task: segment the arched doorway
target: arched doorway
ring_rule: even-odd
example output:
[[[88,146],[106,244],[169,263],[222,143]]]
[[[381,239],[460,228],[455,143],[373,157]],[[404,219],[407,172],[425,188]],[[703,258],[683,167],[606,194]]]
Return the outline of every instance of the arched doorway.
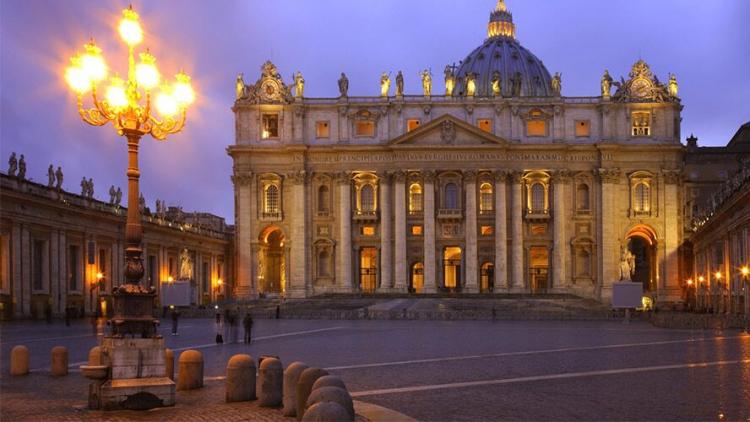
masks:
[[[258,292],[264,294],[283,294],[286,282],[285,268],[284,235],[280,228],[272,226],[264,230],[260,238],[261,248],[259,260],[258,279]]]
[[[481,265],[480,272],[480,292],[485,293],[492,292],[494,288],[494,264],[490,262],[486,262]]]
[[[423,289],[424,283],[424,267],[421,261],[413,264],[411,268],[410,279],[410,283],[409,292],[414,293],[421,293]]]
[[[529,250],[529,280],[532,293],[545,293],[549,287],[549,278],[548,274],[549,266],[549,249],[545,246],[532,246]]]
[[[657,241],[655,231],[646,225],[638,225],[630,230],[626,236],[627,242],[627,248],[634,257],[635,267],[631,277],[632,281],[642,283],[644,292],[656,291],[657,287]]]
[[[443,283],[444,281],[443,287],[451,291],[457,291],[461,286],[461,273],[462,251],[461,247],[446,247],[444,250],[443,262],[444,278]]]

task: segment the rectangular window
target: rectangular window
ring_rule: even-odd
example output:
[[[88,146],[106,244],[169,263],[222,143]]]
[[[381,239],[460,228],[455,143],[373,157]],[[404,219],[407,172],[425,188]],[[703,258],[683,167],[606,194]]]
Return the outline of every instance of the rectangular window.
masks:
[[[360,137],[375,137],[375,123],[371,121],[358,121],[355,125],[355,136]]]
[[[422,122],[418,119],[411,119],[407,120],[407,132],[410,132],[420,127],[421,123]]]
[[[650,125],[650,112],[634,112],[631,114],[632,132],[632,137],[647,137],[651,136]]]
[[[490,236],[494,234],[493,226],[481,226],[480,232],[482,236]]]
[[[76,245],[70,245],[68,248],[68,270],[69,290],[74,291],[79,290],[81,273],[80,260],[81,260],[80,253],[80,247]]]
[[[362,235],[365,236],[374,236],[375,234],[375,227],[373,226],[363,226],[362,229]]]
[[[526,122],[527,130],[527,136],[534,137],[543,137],[547,135],[546,120],[530,120]]]
[[[319,121],[317,122],[316,123],[316,138],[329,138],[330,136],[329,123],[328,121]]]
[[[542,236],[546,235],[547,231],[546,225],[542,224],[532,224],[530,228],[531,234],[537,236]]]
[[[411,226],[411,234],[415,236],[421,236],[423,232],[423,227],[420,225],[415,225]]]
[[[168,259],[168,276],[170,277],[174,277],[175,274],[174,269],[174,258],[170,257]]]
[[[278,114],[262,114],[262,133],[261,135],[262,139],[269,139],[278,138],[279,134],[279,119]]]
[[[578,137],[589,137],[590,135],[590,121],[586,120],[579,120],[575,121],[575,136]]]
[[[106,277],[110,278],[109,270],[108,266],[107,251],[106,249],[99,249],[99,272],[100,272]]]
[[[32,274],[33,290],[43,290],[44,286],[44,276],[43,272],[44,258],[44,250],[45,242],[41,240],[34,240],[32,248]]]
[[[479,128],[481,130],[488,133],[492,133],[492,121],[489,119],[478,119],[477,121],[477,125]]]

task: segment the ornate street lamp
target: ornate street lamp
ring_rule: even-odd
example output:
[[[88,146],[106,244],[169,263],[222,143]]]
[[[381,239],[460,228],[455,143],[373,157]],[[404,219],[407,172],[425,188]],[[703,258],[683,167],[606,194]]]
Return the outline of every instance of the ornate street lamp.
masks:
[[[131,7],[123,11],[123,16],[118,26],[119,35],[129,48],[129,62],[127,80],[123,80],[116,74],[109,79],[103,99],[99,94],[98,85],[107,79],[108,68],[101,54],[101,50],[92,40],[84,46],[84,52],[71,58],[71,65],[65,70],[65,79],[77,96],[78,111],[83,121],[94,126],[102,126],[111,122],[118,134],[126,137],[128,148],[128,206],[126,230],[125,271],[126,284],[113,289],[114,314],[112,321],[112,335],[119,336],[128,334],[148,337],[154,335],[157,322],[152,315],[155,287],[146,288],[139,284],[144,274],[141,248],[142,230],[139,208],[139,187],[138,148],[141,137],[149,134],[157,140],[164,140],[167,136],[178,132],[184,127],[187,107],[194,101],[195,95],[190,83],[190,79],[183,71],[177,74],[172,84],[163,83],[155,63],[155,58],[147,50],[139,55],[140,61],[136,65],[134,48],[144,39],[138,15]],[[84,107],[83,95],[90,92],[93,108]],[[153,105],[159,114],[153,113]]]

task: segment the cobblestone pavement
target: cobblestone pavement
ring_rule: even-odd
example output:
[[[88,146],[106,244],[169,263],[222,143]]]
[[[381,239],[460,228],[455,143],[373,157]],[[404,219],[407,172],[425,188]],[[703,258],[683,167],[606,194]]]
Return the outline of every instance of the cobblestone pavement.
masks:
[[[256,358],[265,354],[279,356],[285,364],[298,360],[324,368],[342,377],[356,399],[390,408],[420,420],[597,420],[748,420],[750,416],[750,336],[735,330],[666,330],[641,322],[625,323],[610,321],[393,321],[257,320],[253,344],[213,344],[213,323],[207,318],[180,321],[180,336],[165,336],[168,346],[178,351],[193,347],[205,354],[205,376],[215,378],[211,387],[187,402],[180,395],[177,408],[136,414],[103,414],[101,418],[124,416],[160,420],[170,418],[194,403],[231,420],[240,412],[251,412],[254,405],[229,406],[222,404],[222,378],[228,358],[235,353],[249,353]],[[71,364],[83,359],[95,340],[86,324],[69,327],[28,322],[15,322],[2,326],[2,409],[0,419],[11,421],[8,404],[42,411],[62,393],[66,400],[62,417],[82,418],[74,403],[84,405],[86,382],[78,372],[63,379],[51,379],[47,373],[50,347],[58,344],[71,346]],[[8,350],[15,344],[26,344],[32,352],[32,367],[39,370],[26,378],[10,378],[7,373]]]

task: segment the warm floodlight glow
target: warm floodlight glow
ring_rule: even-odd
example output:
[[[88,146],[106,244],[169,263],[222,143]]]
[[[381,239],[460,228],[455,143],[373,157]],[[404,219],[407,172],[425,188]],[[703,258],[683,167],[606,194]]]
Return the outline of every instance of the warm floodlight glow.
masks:
[[[693,280],[692,279],[688,279],[687,281],[687,285],[690,286],[694,285],[693,284]]]
[[[218,279],[217,281],[217,285],[220,286],[223,284],[223,280],[222,279]]]
[[[97,280],[101,280],[104,276],[102,272],[98,272],[96,275]]]
[[[180,107],[184,107],[194,102],[195,98],[195,94],[190,83],[190,77],[183,72],[181,72],[176,75],[177,82],[174,85],[173,93],[173,97]]]
[[[698,279],[699,282],[703,283],[704,281],[705,280],[703,276],[699,276]]]
[[[124,81],[118,77],[114,76],[111,80],[111,84],[108,88],[106,94],[106,98],[109,106],[119,109],[126,107],[128,103],[127,95],[125,90]]]
[[[160,92],[156,98],[156,107],[158,111],[162,116],[169,117],[173,116],[178,113],[179,109],[178,103],[173,96],[169,93],[164,91]]]
[[[87,78],[92,82],[98,82],[105,79],[107,74],[107,67],[101,54],[101,49],[95,45],[93,40],[84,46],[86,52],[81,58],[81,66]]]
[[[140,54],[141,62],[136,66],[135,73],[137,83],[145,89],[150,90],[156,87],[159,83],[159,73],[156,67],[154,56],[147,52]]]
[[[172,283],[174,280],[175,279],[171,276],[168,276],[167,281],[168,283]]]
[[[143,32],[139,22],[139,15],[133,10],[132,6],[127,9],[123,10],[123,17],[118,26],[118,31],[122,39],[131,47],[132,47],[140,43],[143,39]]]
[[[721,279],[722,277],[722,273],[719,271],[718,270],[715,274],[715,278],[717,279]]]
[[[71,58],[71,65],[65,70],[65,79],[71,89],[79,95],[83,94],[91,88],[91,83],[86,74],[81,67],[81,60],[79,56]]]
[[[740,271],[742,275],[743,276],[748,277],[746,276],[750,275],[750,268],[746,267],[748,266],[743,266]]]

